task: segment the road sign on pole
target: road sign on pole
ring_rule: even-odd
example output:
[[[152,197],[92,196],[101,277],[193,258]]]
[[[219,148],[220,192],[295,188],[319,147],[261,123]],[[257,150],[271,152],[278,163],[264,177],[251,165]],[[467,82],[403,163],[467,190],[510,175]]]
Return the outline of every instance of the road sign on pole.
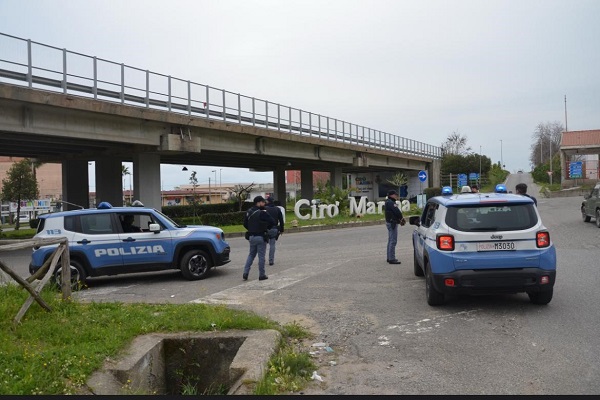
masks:
[[[426,171],[422,170],[418,172],[418,177],[421,182],[425,182],[427,178],[427,174]]]

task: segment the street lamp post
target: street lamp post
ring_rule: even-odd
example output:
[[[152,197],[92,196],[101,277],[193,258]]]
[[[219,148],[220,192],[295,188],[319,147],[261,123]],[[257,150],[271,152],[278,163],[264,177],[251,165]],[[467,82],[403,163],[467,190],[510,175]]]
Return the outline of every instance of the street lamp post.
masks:
[[[482,147],[480,144],[480,151],[479,156],[480,160],[478,182],[478,187],[481,192],[481,182],[482,164]]]
[[[501,169],[504,169],[503,156],[502,145],[503,141],[501,140],[500,140],[501,144]]]
[[[215,177],[214,183],[216,188],[217,178],[217,171],[215,170],[210,171],[213,172],[214,172],[215,176]],[[216,190],[215,191],[216,193]]]
[[[208,178],[209,184],[209,203],[212,204],[211,187],[211,177]]]

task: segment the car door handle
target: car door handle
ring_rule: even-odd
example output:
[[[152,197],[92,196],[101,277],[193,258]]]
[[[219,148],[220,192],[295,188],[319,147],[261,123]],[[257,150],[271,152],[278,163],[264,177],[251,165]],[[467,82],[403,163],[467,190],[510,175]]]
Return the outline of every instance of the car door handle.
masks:
[[[127,237],[129,238],[123,239],[123,242],[133,242],[137,240],[131,237]]]
[[[78,244],[84,244],[84,245],[92,242],[86,239],[84,239],[80,241],[75,242]]]

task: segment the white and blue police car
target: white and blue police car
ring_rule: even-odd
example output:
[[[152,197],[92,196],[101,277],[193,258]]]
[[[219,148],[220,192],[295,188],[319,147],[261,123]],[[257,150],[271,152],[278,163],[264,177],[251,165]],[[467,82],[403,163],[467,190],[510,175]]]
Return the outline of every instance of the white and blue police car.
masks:
[[[433,306],[444,304],[448,296],[462,294],[527,293],[532,303],[546,305],[552,300],[556,271],[556,252],[548,231],[543,224],[534,202],[526,196],[507,193],[505,185],[498,185],[494,193],[470,193],[452,194],[451,187],[444,187],[441,195],[428,200],[421,216],[409,217],[409,223],[416,226],[412,236],[414,252],[414,272],[416,276],[425,276],[425,291],[428,304]]]
[[[173,221],[169,217],[154,209],[142,207],[112,207],[108,202],[101,202],[96,209],[85,209],[52,213],[40,215],[36,238],[67,237],[69,244],[71,265],[72,287],[77,288],[84,284],[87,277],[91,277],[173,269],[180,269],[184,278],[191,280],[204,279],[212,267],[223,265],[229,262],[230,247],[221,229],[210,226],[182,226]],[[34,248],[29,270],[32,275],[42,266],[55,249],[56,245]],[[55,275],[58,282],[60,275],[58,270]]]

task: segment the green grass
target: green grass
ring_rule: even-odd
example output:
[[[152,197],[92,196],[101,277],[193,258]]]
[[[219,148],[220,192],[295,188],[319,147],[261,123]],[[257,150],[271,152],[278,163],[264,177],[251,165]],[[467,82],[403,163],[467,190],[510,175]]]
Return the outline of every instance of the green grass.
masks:
[[[3,239],[27,239],[31,238],[35,235],[36,231],[36,229],[26,228],[22,228],[17,231],[15,230],[8,231],[2,230],[0,233],[0,238]]]
[[[223,306],[195,304],[148,304],[63,302],[57,292],[49,289],[42,292],[42,296],[53,309],[49,314],[34,302],[20,325],[14,327],[13,319],[28,296],[27,292],[14,285],[7,285],[0,288],[0,395],[65,394],[78,394],[92,372],[100,368],[106,358],[117,356],[136,336],[156,332],[201,331],[239,329],[277,329],[281,331],[285,342],[306,334],[301,327],[292,325],[281,326],[270,320],[248,312],[229,309]],[[286,352],[284,358],[290,357],[287,344],[281,348]],[[281,371],[275,370],[272,376],[274,380]],[[305,378],[301,375],[298,379],[299,385]],[[286,375],[285,380],[293,380]]]

